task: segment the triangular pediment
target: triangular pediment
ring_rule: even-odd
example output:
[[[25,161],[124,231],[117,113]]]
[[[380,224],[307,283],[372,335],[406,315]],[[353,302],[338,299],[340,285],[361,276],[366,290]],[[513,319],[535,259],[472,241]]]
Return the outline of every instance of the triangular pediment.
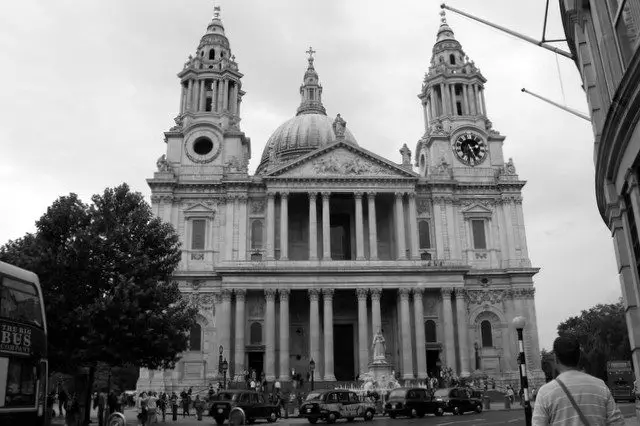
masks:
[[[215,214],[215,210],[202,203],[198,202],[190,205],[185,209],[184,208],[184,213],[185,217],[213,217]]]
[[[480,204],[473,204],[468,207],[462,210],[463,213],[491,213],[490,209]]]
[[[360,178],[364,177],[417,178],[417,174],[379,156],[352,144],[338,142],[310,153],[278,168],[266,174],[266,177],[277,177],[288,178],[311,177],[320,178],[349,177]]]

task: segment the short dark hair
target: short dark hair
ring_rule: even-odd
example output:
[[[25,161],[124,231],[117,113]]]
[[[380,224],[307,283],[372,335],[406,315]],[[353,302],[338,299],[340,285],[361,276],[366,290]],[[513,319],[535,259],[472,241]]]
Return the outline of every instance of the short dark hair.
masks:
[[[580,345],[577,339],[567,336],[561,336],[556,338],[553,345],[553,350],[558,362],[567,367],[577,367],[580,360]]]

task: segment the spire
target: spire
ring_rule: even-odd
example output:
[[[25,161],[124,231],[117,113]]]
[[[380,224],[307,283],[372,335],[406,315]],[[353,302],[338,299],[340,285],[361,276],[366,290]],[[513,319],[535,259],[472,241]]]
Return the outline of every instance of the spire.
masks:
[[[308,66],[303,79],[303,83],[300,88],[301,99],[301,103],[297,111],[297,115],[304,114],[310,114],[314,113],[319,114],[326,115],[326,111],[321,101],[322,87],[319,82],[318,75],[314,67],[314,59],[313,55],[316,53],[311,46],[305,53],[309,54],[308,61]]]
[[[438,43],[442,41],[449,40],[455,41],[454,34],[452,30],[449,26],[446,20],[446,14],[444,10],[440,11],[441,19],[441,23],[437,34],[437,38],[436,43]]]
[[[224,35],[224,27],[220,18],[221,11],[221,7],[218,5],[214,5],[214,14],[212,19],[207,28],[207,34],[219,34]]]

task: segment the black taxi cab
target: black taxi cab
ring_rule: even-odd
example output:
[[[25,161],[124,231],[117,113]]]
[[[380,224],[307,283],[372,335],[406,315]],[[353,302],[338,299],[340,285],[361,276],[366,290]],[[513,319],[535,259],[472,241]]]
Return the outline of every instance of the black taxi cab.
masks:
[[[400,387],[392,390],[388,396],[384,408],[385,413],[392,419],[398,416],[417,417],[421,418],[428,414],[437,414],[439,409],[441,414],[443,413],[442,408],[437,404],[433,400],[429,392],[425,388],[411,387]]]
[[[270,422],[275,422],[279,416],[279,407],[266,401],[263,395],[257,392],[248,390],[224,390],[213,396],[210,409],[210,414],[215,420],[218,425],[222,425],[227,420],[232,409],[240,408],[248,423],[258,419],[264,419]]]
[[[482,412],[482,393],[466,387],[455,387],[453,388],[448,388],[438,389],[434,392],[433,399],[439,409],[435,414],[440,416],[444,412],[449,412],[455,415],[461,415],[467,412],[473,411],[478,413]]]
[[[355,418],[362,418],[366,421],[372,421],[375,414],[375,405],[370,402],[363,402],[356,393],[352,391],[335,389],[337,390],[311,391],[300,408],[300,416],[308,419],[310,423],[314,424],[321,420],[331,423],[335,422],[339,419],[345,419],[352,422]]]

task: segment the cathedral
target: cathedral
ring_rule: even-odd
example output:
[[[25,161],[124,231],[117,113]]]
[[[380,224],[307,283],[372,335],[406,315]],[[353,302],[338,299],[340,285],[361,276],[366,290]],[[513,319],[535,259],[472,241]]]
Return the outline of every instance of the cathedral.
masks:
[[[518,380],[518,341],[512,321],[516,316],[526,316],[525,351],[531,377],[541,376],[533,278],[539,269],[531,266],[527,248],[521,192],[525,184],[517,174],[513,161],[503,159],[504,136],[492,128],[485,102],[485,79],[463,50],[443,15],[432,51],[431,62],[422,82],[416,82],[425,125],[413,153],[405,144],[399,149],[398,164],[361,146],[341,115],[329,115],[323,105],[323,90],[310,48],[300,90],[300,102],[294,116],[276,129],[266,143],[254,175],[248,171],[252,142],[241,129],[242,78],[217,8],[195,52],[180,70],[180,108],[174,124],[165,134],[166,152],[157,162],[157,170],[149,181],[153,213],[175,227],[182,241],[182,258],[173,278],[199,311],[196,326],[191,330],[189,347],[173,370],[141,370],[138,389],[174,390],[189,386],[204,386],[225,376],[234,381],[242,381],[247,370],[286,383],[299,375],[305,379],[313,363],[315,382],[349,382],[370,370],[374,334],[381,334],[385,339],[384,356],[401,380],[421,380],[438,374],[446,367],[462,377],[480,371],[500,382]]]

